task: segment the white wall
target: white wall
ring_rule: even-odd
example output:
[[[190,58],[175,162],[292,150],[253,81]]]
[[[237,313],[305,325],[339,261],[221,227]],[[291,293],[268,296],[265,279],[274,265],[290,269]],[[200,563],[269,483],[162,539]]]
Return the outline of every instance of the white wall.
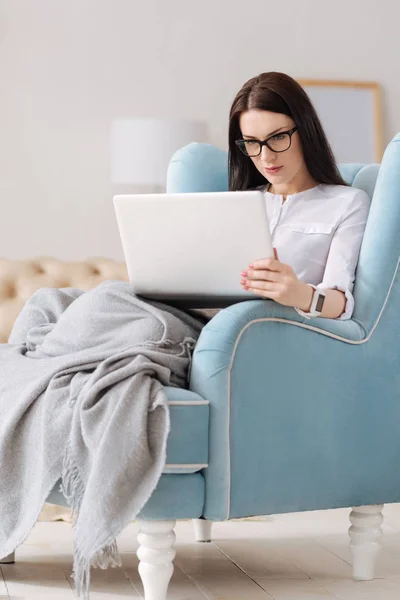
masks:
[[[226,148],[228,110],[235,94],[246,80],[261,72],[271,70],[285,71],[294,77],[365,80],[378,81],[383,87],[385,144],[400,128],[399,34],[400,3],[396,0],[337,0],[333,3],[325,0],[250,0],[140,0],[0,0],[0,257],[23,258],[46,255],[75,260],[97,255],[123,260],[112,204],[113,187],[110,178],[109,129],[112,119],[119,116],[183,117],[207,120],[212,142]]]

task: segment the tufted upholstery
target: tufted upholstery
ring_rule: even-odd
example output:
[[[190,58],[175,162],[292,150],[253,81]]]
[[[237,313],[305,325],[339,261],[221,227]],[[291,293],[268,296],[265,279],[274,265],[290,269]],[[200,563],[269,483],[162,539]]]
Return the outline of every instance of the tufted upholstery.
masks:
[[[6,343],[16,318],[27,300],[37,290],[44,287],[54,287],[58,288],[71,287],[87,290],[95,287],[105,280],[129,280],[125,264],[99,257],[92,257],[84,261],[70,262],[63,261],[50,257],[38,257],[33,259],[23,260],[0,259],[0,343]]]

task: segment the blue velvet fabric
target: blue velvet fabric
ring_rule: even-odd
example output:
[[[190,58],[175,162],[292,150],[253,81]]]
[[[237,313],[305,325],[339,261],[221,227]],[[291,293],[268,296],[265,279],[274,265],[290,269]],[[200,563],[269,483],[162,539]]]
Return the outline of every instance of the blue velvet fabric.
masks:
[[[209,144],[192,143],[177,151],[171,159],[168,170],[167,177],[167,191],[170,193],[221,191],[226,191],[228,188],[228,157],[226,152],[216,147]]]
[[[190,389],[210,401],[209,468],[204,470],[206,489],[204,516],[215,521],[252,515],[400,501],[400,442],[398,431],[400,412],[398,393],[400,386],[400,329],[399,308],[400,284],[398,274],[400,247],[400,134],[388,145],[381,165],[338,165],[347,182],[366,191],[372,202],[356,275],[354,317],[350,320],[304,319],[292,309],[268,300],[253,300],[237,304],[223,310],[204,327],[194,353]],[[176,152],[170,164],[167,191],[174,192],[223,191],[227,189],[227,154],[208,145],[192,144]]]

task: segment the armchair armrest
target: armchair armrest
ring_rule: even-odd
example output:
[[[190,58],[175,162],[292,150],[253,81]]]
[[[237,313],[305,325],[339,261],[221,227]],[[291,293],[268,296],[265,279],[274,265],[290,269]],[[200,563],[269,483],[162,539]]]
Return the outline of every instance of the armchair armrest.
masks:
[[[358,342],[364,339],[366,335],[366,331],[361,323],[353,319],[341,321],[333,319],[317,318],[307,319],[298,314],[293,308],[283,306],[271,300],[251,300],[234,304],[218,313],[203,329],[196,346],[193,358],[196,368],[192,373],[192,380],[195,385],[199,375],[199,368],[208,377],[212,376],[212,369],[218,369],[222,367],[224,356],[226,367],[230,363],[234,350],[239,338],[249,326],[253,325],[258,321],[266,321],[286,324],[291,326],[304,327],[309,330],[315,331],[341,341],[350,343]],[[201,355],[205,350],[208,358],[213,360],[204,362]],[[203,370],[211,367],[211,371],[207,373]],[[219,352],[219,359],[213,362]]]
[[[399,422],[400,410],[393,395],[392,384],[367,374],[383,368],[385,360],[379,345],[366,340],[363,326],[354,320],[305,319],[292,309],[268,300],[257,300],[236,304],[220,312],[204,327],[193,354],[190,388],[210,402],[210,433],[209,466],[204,472],[206,483],[205,518],[215,520],[299,510],[324,508],[377,501],[372,492],[385,489],[390,497],[391,478],[387,471],[394,468],[398,435],[387,441],[385,431],[393,428],[393,419]],[[378,460],[371,439],[371,430],[381,421],[374,441],[384,446]],[[390,411],[376,411],[376,403],[366,401],[366,396],[387,401]],[[368,462],[382,467],[372,474],[367,468]],[[351,427],[356,421],[358,429]]]

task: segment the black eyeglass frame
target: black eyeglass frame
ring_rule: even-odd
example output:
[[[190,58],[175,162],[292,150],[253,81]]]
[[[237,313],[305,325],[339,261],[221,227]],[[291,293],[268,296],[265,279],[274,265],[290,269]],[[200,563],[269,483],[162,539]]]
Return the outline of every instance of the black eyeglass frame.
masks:
[[[275,153],[279,153],[287,151],[291,146],[292,140],[292,136],[298,128],[295,125],[292,129],[273,134],[264,141],[250,139],[244,140],[246,139],[239,139],[235,141],[235,143],[241,152],[246,156],[250,158],[253,158],[258,156],[262,153],[262,149],[264,145],[268,147],[271,151]],[[280,151],[275,150],[270,146],[268,142],[274,137],[279,135],[283,135],[288,133],[290,141],[288,148],[284,150],[278,150]],[[251,156],[241,149],[240,145],[241,143],[250,142],[248,141],[257,142],[260,144],[260,152],[257,154]]]

